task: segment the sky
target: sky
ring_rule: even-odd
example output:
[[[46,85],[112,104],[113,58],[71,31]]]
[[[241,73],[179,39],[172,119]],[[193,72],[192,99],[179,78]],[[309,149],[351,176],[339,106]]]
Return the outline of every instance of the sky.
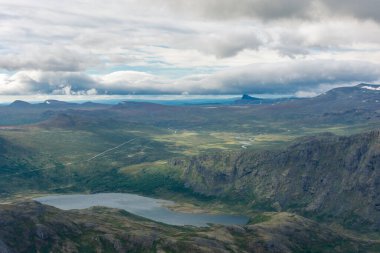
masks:
[[[210,94],[293,94],[297,96],[313,96],[335,87],[354,85],[360,83],[380,83],[380,1],[374,0],[193,0],[38,0],[0,0],[0,95],[34,95],[39,94],[91,96],[95,95],[152,94],[189,94],[193,95]]]

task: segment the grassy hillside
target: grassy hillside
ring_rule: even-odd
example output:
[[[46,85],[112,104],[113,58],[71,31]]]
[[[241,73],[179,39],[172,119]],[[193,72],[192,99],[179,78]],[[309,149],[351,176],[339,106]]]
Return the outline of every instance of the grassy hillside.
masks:
[[[268,214],[266,221],[258,222],[245,226],[213,226],[205,228],[183,227],[168,226],[137,217],[124,211],[102,208],[95,208],[79,211],[63,211],[33,202],[20,202],[0,206],[0,221],[2,225],[0,229],[0,252],[7,252],[165,252],[285,252],[377,252],[380,248],[380,242],[376,241],[354,239],[350,236],[296,215],[286,213]]]
[[[184,251],[205,252],[211,247],[215,252],[375,252],[379,250],[377,242],[364,239],[371,235],[377,239],[379,232],[379,190],[380,146],[379,136],[380,114],[379,92],[364,89],[360,86],[336,89],[315,98],[260,105],[231,105],[167,106],[148,103],[122,103],[116,106],[89,104],[79,105],[56,102],[33,105],[20,102],[0,110],[0,148],[0,198],[1,202],[43,194],[55,193],[128,192],[171,199],[179,202],[178,210],[206,209],[211,212],[240,212],[252,217],[250,225],[243,228],[218,226],[206,229],[176,228],[150,222],[115,210],[97,209],[78,212],[63,212],[33,203],[20,203],[0,207],[0,224],[12,224],[0,231],[0,250],[10,249],[35,251],[90,252],[101,249],[105,252],[118,252],[123,250],[149,252],[163,250],[170,252]],[[333,228],[338,225],[362,233],[362,237]],[[18,247],[12,234],[23,234],[25,243]],[[9,218],[2,220],[1,211]],[[62,225],[57,217],[64,217]],[[94,228],[85,224],[97,224]],[[44,239],[46,231],[50,237]]]
[[[380,216],[379,208],[380,204],[380,131],[371,131],[371,132],[345,137],[341,137],[329,134],[299,139],[287,148],[273,151],[249,151],[234,153],[226,153],[206,154],[182,161],[173,161],[174,166],[185,168],[183,177],[187,185],[195,191],[206,195],[224,197],[244,200],[254,208],[279,211],[284,210],[296,212],[328,222],[338,221],[346,226],[359,230],[371,228],[376,231],[380,230],[379,224]]]

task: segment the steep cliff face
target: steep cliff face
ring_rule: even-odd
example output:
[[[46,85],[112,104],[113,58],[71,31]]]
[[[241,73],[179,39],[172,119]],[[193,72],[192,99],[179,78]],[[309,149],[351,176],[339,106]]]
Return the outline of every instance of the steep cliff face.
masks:
[[[186,167],[183,177],[187,186],[202,194],[248,200],[254,208],[271,208],[279,210],[289,210],[308,215],[325,220],[337,220],[350,227],[360,227],[364,225],[380,231],[380,130],[347,137],[340,137],[329,134],[302,138],[284,150],[259,152],[248,151],[239,153],[223,153],[194,157],[188,161],[176,162],[180,166]]]

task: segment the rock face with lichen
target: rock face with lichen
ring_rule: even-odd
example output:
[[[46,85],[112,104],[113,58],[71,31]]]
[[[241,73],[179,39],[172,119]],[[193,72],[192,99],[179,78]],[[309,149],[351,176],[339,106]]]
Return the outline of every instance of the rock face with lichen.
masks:
[[[338,221],[345,225],[356,229],[365,228],[380,230],[380,130],[346,137],[327,134],[311,137],[304,137],[283,150],[258,152],[250,151],[235,153],[227,153],[207,154],[195,157],[188,160],[175,162],[186,169],[183,176],[187,186],[202,194],[223,197],[227,197],[248,201],[253,207],[257,208],[293,211],[328,221]]]

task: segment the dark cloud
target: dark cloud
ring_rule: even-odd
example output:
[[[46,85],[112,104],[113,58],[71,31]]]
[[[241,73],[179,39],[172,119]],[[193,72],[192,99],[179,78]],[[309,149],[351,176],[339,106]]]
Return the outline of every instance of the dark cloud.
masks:
[[[352,16],[357,18],[366,19],[380,20],[378,13],[380,6],[380,2],[377,0],[312,0],[257,0],[197,0],[190,1],[182,0],[143,0],[160,6],[175,10],[188,15],[198,15],[207,18],[221,19],[242,18],[256,18],[266,20],[289,19],[295,18],[304,19],[327,17],[331,15],[345,15]]]
[[[167,6],[188,14],[194,14],[206,17],[220,19],[224,19],[248,17],[257,17],[265,19],[273,19],[294,17],[305,16],[305,12],[307,12],[312,1],[302,0],[289,0],[285,1],[281,0],[274,0],[270,1],[264,0],[241,0],[237,1],[231,0],[195,0],[191,1],[181,0],[159,0],[154,2],[163,6]]]
[[[177,44],[186,48],[194,48],[204,53],[214,55],[219,58],[223,58],[230,57],[237,55],[241,50],[248,49],[257,50],[268,40],[267,36],[264,36],[261,31],[249,28],[243,30],[240,28],[236,28],[235,30],[229,31],[222,31],[211,33],[202,33],[195,35],[189,35],[182,43]]]
[[[31,70],[54,71],[62,71],[71,72],[84,70],[89,67],[99,65],[99,61],[95,56],[87,55],[77,50],[71,50],[61,46],[56,46],[27,46],[20,50],[20,52],[8,53],[3,54],[0,58],[0,68],[8,70]]]
[[[346,15],[351,16],[362,19],[370,19],[380,21],[379,11],[380,9],[380,1],[376,0],[343,0],[345,1],[337,0],[320,0],[328,9],[330,14],[335,15]]]
[[[299,91],[318,91],[321,86],[339,86],[349,85],[358,82],[376,82],[380,80],[380,65],[366,62],[349,61],[316,60],[314,61],[297,61],[280,63],[260,64],[256,64],[238,68],[234,68],[207,76],[203,76],[194,80],[182,80],[189,87],[202,87],[198,89],[188,90],[192,93],[218,93],[227,94],[254,93],[295,93]]]

